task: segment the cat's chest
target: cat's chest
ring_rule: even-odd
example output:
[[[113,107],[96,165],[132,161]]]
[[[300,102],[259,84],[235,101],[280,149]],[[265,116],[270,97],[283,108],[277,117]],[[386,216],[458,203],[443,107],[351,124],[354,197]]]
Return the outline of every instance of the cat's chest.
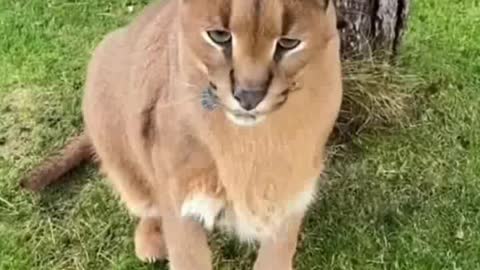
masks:
[[[204,194],[199,194],[184,202],[182,210],[182,215],[196,217],[208,228],[218,227],[232,232],[245,240],[259,239],[271,236],[290,216],[305,212],[315,197],[317,179],[321,171],[321,164],[315,161],[318,153],[316,147],[321,133],[319,125],[311,125],[313,113],[305,114],[297,113],[295,117],[279,113],[261,125],[252,129],[233,127],[219,118],[207,129],[203,129],[202,134],[203,141],[208,142],[209,152],[215,161],[218,174],[218,183],[225,191],[225,196],[221,198]]]
[[[314,200],[316,193],[316,179],[309,179],[309,184],[302,190],[292,191],[288,197],[270,199],[258,194],[255,196],[247,196],[247,200],[243,201],[235,201],[227,205],[224,212],[219,217],[217,224],[221,229],[232,232],[238,236],[240,240],[247,241],[257,240],[274,237],[275,233],[281,230],[281,226],[287,223],[288,219],[295,215],[302,214],[302,216],[309,206]]]
[[[241,240],[250,241],[271,237],[276,233],[289,217],[298,214],[303,214],[314,200],[316,192],[316,178],[312,178],[307,181],[301,181],[306,184],[296,190],[284,190],[284,186],[275,186],[271,184],[263,188],[244,190],[240,190],[230,197],[231,191],[224,197],[216,196],[212,194],[202,193],[197,193],[190,196],[184,202],[182,206],[182,216],[195,219],[203,224],[205,228],[210,230],[216,227],[222,230],[230,232],[238,236]]]

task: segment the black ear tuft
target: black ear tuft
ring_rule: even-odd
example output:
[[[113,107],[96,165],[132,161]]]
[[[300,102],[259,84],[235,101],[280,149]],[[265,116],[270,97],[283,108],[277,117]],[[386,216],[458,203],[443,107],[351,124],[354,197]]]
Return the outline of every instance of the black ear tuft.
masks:
[[[323,0],[323,4],[324,10],[327,10],[329,6],[330,2],[330,0]]]
[[[349,24],[346,20],[342,18],[338,18],[337,21],[337,29],[340,30],[341,30],[347,27]]]

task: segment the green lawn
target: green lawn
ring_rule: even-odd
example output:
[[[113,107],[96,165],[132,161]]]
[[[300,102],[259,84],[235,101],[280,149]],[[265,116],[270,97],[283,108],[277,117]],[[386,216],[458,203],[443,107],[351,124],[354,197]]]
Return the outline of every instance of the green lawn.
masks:
[[[414,0],[413,14],[401,62],[408,72],[422,78],[426,83],[415,91],[415,113],[409,125],[388,130],[370,129],[360,135],[335,158],[328,170],[328,181],[321,198],[309,214],[297,260],[299,269],[429,269],[480,270],[480,4],[478,0]],[[87,1],[83,0],[0,0],[0,269],[96,269],[163,269],[160,265],[150,266],[138,262],[133,253],[132,236],[134,221],[119,204],[93,168],[86,168],[74,174],[75,181],[53,188],[40,196],[21,192],[17,187],[19,177],[81,127],[80,107],[85,67],[91,51],[104,34],[127,21],[148,1],[122,0]],[[222,269],[247,269],[252,257],[252,251],[231,241],[215,238],[215,262]]]

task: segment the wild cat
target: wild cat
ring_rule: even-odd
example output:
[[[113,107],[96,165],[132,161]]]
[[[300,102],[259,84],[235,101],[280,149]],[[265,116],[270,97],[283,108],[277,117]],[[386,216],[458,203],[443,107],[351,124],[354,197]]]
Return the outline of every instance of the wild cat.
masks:
[[[100,161],[103,172],[128,209],[140,219],[135,235],[136,253],[143,262],[169,258],[171,270],[197,270],[212,269],[211,254],[207,241],[207,230],[216,227],[232,232],[242,239],[258,241],[260,246],[254,270],[292,270],[297,243],[297,237],[305,212],[315,196],[317,179],[323,169],[325,145],[337,118],[342,98],[341,68],[339,50],[339,39],[334,4],[327,0],[170,0],[151,4],[129,25],[108,34],[96,49],[89,65],[83,102],[84,132],[69,143],[60,156],[46,161],[21,183],[29,189],[39,190],[82,162],[95,156]],[[208,107],[201,99],[205,88],[216,106]]]

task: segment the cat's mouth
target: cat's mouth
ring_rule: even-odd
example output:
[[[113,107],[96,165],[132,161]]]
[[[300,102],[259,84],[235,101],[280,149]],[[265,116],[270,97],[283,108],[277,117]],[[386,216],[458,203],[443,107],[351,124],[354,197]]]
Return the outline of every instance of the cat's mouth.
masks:
[[[225,110],[226,115],[230,121],[231,121],[235,124],[241,126],[245,126],[249,127],[254,126],[259,124],[265,120],[266,116],[265,114],[251,113],[240,112],[238,111]]]
[[[238,126],[251,127],[255,126],[261,123],[272,113],[280,109],[286,102],[287,98],[283,98],[273,106],[271,108],[262,110],[256,109],[250,110],[252,111],[248,111],[241,109],[234,109],[224,104],[219,101],[219,106],[221,106],[225,113],[228,119]]]
[[[217,89],[214,83],[210,83],[208,87],[203,91],[202,96],[202,106],[206,109],[212,111],[218,108],[223,109],[228,119],[237,125],[250,127],[258,125],[266,119],[268,114],[272,113],[276,111],[282,107],[287,102],[289,94],[292,92],[297,91],[297,89],[289,88],[282,92],[278,97],[278,101],[270,108],[262,111],[255,109],[251,111],[241,110],[237,109],[233,109],[229,106],[223,103],[221,99],[217,96]]]

